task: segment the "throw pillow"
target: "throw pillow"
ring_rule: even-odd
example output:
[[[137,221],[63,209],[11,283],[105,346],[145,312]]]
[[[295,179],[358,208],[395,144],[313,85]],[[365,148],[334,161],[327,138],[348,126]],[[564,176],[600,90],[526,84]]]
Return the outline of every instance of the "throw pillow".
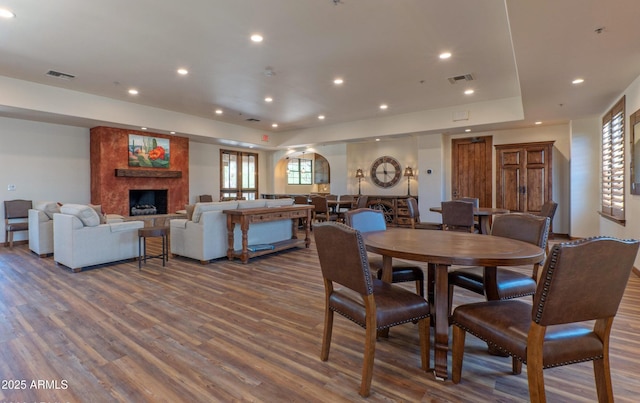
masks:
[[[105,213],[103,213],[101,205],[97,205],[89,204],[89,207],[93,208],[96,212],[98,215],[100,219],[100,224],[104,224],[107,222],[107,218]]]
[[[185,205],[186,212],[187,216],[187,220],[191,221],[193,216],[194,208],[195,210],[195,205],[193,204],[189,205]]]
[[[76,216],[85,226],[92,227],[100,225],[100,218],[95,210],[87,205],[72,204],[68,203],[60,207],[60,213]]]
[[[51,219],[53,219],[53,214],[55,213],[59,213],[60,211],[60,206],[58,203],[49,201],[45,201],[43,202],[39,202],[34,205],[34,209],[42,211],[46,214],[45,215]]]

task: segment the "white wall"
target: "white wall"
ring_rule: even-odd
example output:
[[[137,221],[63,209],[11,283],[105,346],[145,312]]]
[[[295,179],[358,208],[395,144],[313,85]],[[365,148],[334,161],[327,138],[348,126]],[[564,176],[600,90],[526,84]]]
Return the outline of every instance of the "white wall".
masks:
[[[35,203],[39,201],[53,201],[65,203],[73,202],[86,204],[90,202],[90,163],[89,154],[90,134],[88,129],[59,125],[5,118],[0,117],[0,159],[2,166],[0,173],[0,200],[23,199],[31,200]],[[16,241],[28,239],[27,232],[13,234]],[[5,242],[4,219],[0,222],[2,241]],[[16,191],[8,191],[8,185],[15,185]],[[0,205],[2,219],[4,217],[4,204]]]

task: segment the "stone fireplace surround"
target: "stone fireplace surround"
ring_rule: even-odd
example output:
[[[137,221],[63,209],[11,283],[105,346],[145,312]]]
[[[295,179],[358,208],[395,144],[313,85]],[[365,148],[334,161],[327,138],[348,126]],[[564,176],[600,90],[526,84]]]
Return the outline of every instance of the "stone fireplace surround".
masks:
[[[167,189],[167,213],[173,213],[184,208],[188,202],[189,188],[189,142],[186,138],[155,133],[106,127],[101,126],[90,129],[91,203],[101,205],[104,212],[108,214],[119,214],[125,216],[130,216],[129,189],[145,190],[160,189]],[[168,169],[160,168],[140,168],[128,166],[128,134],[139,135],[170,139],[170,165]],[[132,174],[140,174],[140,176],[117,176],[116,171],[126,170]]]

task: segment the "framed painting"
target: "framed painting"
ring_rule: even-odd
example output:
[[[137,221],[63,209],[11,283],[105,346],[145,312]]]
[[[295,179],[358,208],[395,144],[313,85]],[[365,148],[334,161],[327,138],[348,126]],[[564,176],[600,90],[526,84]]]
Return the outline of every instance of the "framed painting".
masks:
[[[128,152],[129,156],[129,166],[144,167],[169,168],[170,154],[170,140],[165,138],[158,138],[133,134],[129,134]]]

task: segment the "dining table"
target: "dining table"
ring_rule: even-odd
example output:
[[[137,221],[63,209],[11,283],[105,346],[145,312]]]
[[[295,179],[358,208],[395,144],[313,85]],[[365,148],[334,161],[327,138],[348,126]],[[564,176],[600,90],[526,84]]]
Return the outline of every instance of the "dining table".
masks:
[[[478,207],[474,207],[474,216],[478,218],[479,229],[481,234],[490,234],[490,220],[493,215],[510,213],[510,210],[501,208]],[[442,213],[442,209],[440,205],[436,207],[431,207],[429,210],[433,212]]]
[[[330,208],[332,212],[336,213],[340,213],[343,209],[351,209],[353,206],[353,200],[327,200],[328,207]]]
[[[535,245],[526,242],[495,236],[462,232],[435,230],[421,230],[406,228],[388,228],[387,230],[362,233],[367,252],[383,255],[383,269],[382,280],[391,284],[392,276],[392,259],[396,258],[427,263],[433,290],[429,294],[431,313],[435,333],[434,338],[434,371],[436,379],[443,380],[448,378],[447,360],[449,344],[448,269],[452,265],[493,266],[512,266],[532,264],[540,262],[544,255],[544,250]]]

